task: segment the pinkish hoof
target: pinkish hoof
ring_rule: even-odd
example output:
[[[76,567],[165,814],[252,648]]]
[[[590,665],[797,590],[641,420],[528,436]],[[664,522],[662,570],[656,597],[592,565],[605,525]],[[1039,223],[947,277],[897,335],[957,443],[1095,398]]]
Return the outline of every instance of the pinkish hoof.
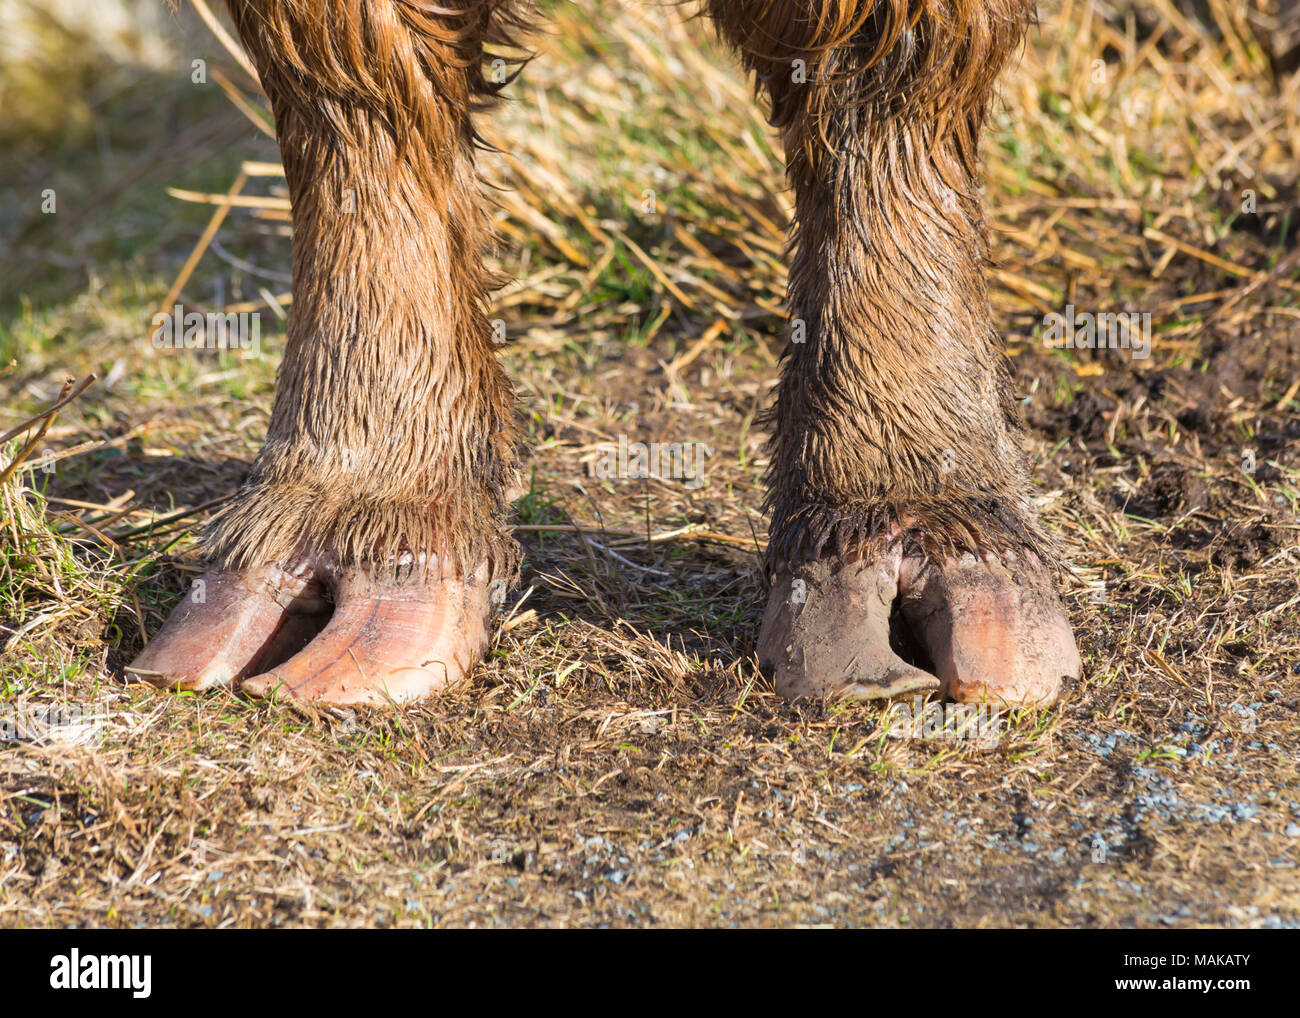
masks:
[[[959,702],[987,702],[1012,706],[1047,706],[1059,699],[1065,683],[1081,677],[1081,663],[1075,640],[1050,575],[1036,557],[1010,554],[999,557],[966,554],[940,562],[904,561],[901,608],[914,634],[929,655],[946,695]]]
[[[237,572],[209,571],[174,611],[161,630],[126,671],[134,677],[166,688],[196,690],[233,684],[253,696],[281,696],[327,704],[390,704],[415,700],[462,681],[488,648],[493,607],[486,567],[463,580],[410,576],[380,581],[355,568],[315,563],[290,573],[275,568]]]
[[[242,681],[241,688],[252,696],[283,696],[329,704],[387,704],[413,701],[462,682],[489,647],[492,605],[485,570],[466,580],[440,580],[421,585],[374,581],[356,572],[339,581],[335,614],[319,636],[286,662]]]
[[[160,630],[126,670],[129,676],[166,688],[198,691],[230,684],[255,670],[263,662],[292,654],[308,642],[329,616],[322,586],[305,569],[296,575],[272,566],[244,572],[210,570],[192,585]]]

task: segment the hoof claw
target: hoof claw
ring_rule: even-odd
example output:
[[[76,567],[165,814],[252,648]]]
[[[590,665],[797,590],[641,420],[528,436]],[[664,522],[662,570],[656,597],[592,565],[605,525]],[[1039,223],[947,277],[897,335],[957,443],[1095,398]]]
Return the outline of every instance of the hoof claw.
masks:
[[[758,643],[760,667],[775,678],[777,691],[788,697],[817,696],[857,700],[882,699],[935,690],[960,702],[986,701],[1003,706],[1047,706],[1059,698],[1064,682],[1079,678],[1081,667],[1073,636],[1048,572],[1036,558],[962,555],[941,561],[909,559],[896,549],[871,559],[842,562],[823,560],[780,571],[774,580]],[[933,667],[933,674],[905,661],[891,645],[891,619],[902,622]]]
[[[253,697],[282,696],[334,705],[399,703],[419,699],[463,680],[490,643],[489,619],[493,613],[485,567],[468,578],[376,581],[357,570],[312,566],[295,575],[273,568],[236,572],[212,570],[203,577],[200,600],[192,590],[126,672],[162,688],[198,690],[235,685]],[[333,592],[334,610],[330,612],[325,590]]]

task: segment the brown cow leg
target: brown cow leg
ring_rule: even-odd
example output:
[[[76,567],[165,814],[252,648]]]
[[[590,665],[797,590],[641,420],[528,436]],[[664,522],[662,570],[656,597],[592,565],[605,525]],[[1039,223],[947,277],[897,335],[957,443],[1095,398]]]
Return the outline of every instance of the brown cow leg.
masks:
[[[388,0],[231,0],[232,17],[272,102],[294,215],[294,303],[268,436],[246,483],[204,536],[212,566],[199,595],[187,596],[133,666],[135,674],[161,685],[194,689],[240,681],[246,690],[342,703],[414,699],[462,678],[487,648],[491,591],[502,591],[515,570],[516,548],[503,526],[509,490],[514,484],[517,440],[513,392],[496,358],[483,300],[493,284],[481,260],[490,227],[475,170],[471,107],[500,87],[483,78],[483,43],[505,43],[521,20],[505,2],[462,0],[425,4]]]
[[[769,568],[774,582],[759,641],[759,659],[786,695],[889,696],[938,685],[960,701],[987,698],[1012,704],[1049,704],[1081,669],[1074,641],[1048,572],[1055,552],[1036,519],[1002,347],[992,323],[982,269],[988,254],[977,180],[977,143],[996,76],[1017,47],[1033,12],[1030,0],[816,0],[811,11],[802,0],[706,0],[711,15],[757,77],[783,138],[796,205],[790,272],[791,338],[772,415]],[[905,662],[890,646],[891,626],[908,629],[940,680]]]

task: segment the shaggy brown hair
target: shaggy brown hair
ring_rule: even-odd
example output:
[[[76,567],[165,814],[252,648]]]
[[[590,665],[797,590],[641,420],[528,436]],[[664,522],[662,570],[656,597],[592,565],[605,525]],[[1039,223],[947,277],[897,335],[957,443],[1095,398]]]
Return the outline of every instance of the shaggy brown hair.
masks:
[[[1018,48],[1034,13],[1030,0],[707,0],[707,11],[756,77],[785,145],[789,181],[796,196],[796,224],[789,241],[791,320],[802,325],[804,342],[789,344],[768,426],[772,431],[767,508],[772,512],[769,565],[833,553],[856,555],[902,531],[911,552],[1027,548],[1050,560],[1053,547],[1036,523],[1018,435],[1021,428],[999,335],[993,330],[983,274],[988,247],[978,191],[978,140],[997,75]]]
[[[226,568],[288,561],[308,547],[358,562],[389,559],[402,549],[433,554],[442,566],[463,569],[487,559],[499,575],[514,568],[514,546],[502,525],[518,444],[511,389],[494,355],[483,303],[493,284],[480,257],[491,232],[475,167],[471,111],[501,87],[483,76],[485,45],[513,45],[528,10],[508,0],[231,0],[232,15],[273,105],[295,214],[294,307],[267,441],[244,488],[207,533],[208,550]],[[1049,558],[1050,545],[1035,521],[1001,341],[993,329],[983,274],[987,245],[977,185],[977,143],[996,76],[1018,46],[1034,12],[1026,0],[705,0],[705,10],[755,74],[782,135],[797,212],[790,242],[790,308],[805,341],[790,345],[772,414],[769,563],[855,553],[902,532],[913,551],[1026,548]]]
[[[272,104],[294,213],[294,305],[266,444],[235,500],[208,528],[205,547],[218,564],[231,569],[288,561],[308,549],[380,566],[405,549],[434,557],[440,570],[460,572],[487,559],[496,575],[512,575],[517,552],[503,525],[508,492],[515,482],[518,438],[514,393],[495,355],[485,298],[498,282],[485,269],[482,256],[492,234],[477,172],[471,108],[491,99],[505,82],[488,81],[483,66],[486,45],[512,46],[529,8],[513,1],[449,0],[447,6],[404,0],[230,0],[232,18]]]

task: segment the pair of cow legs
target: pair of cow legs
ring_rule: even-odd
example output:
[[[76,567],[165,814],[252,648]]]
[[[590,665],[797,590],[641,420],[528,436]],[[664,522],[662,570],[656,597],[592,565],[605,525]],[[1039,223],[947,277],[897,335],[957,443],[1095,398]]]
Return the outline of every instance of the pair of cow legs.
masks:
[[[240,491],[204,534],[211,566],[131,668],[139,676],[169,687],[200,689],[226,684],[331,703],[415,700],[464,677],[488,646],[493,602],[515,575],[518,554],[506,522],[520,447],[513,391],[496,357],[485,306],[496,282],[483,266],[491,229],[475,168],[474,112],[501,87],[483,73],[495,46],[514,44],[527,19],[514,0],[230,0],[231,15],[273,107],[294,216],[294,304],[266,443]],[[977,144],[995,80],[1034,16],[1030,0],[705,0],[707,13],[755,79],[783,143],[796,212],[789,248],[790,338],[770,419],[768,570],[772,586],[757,649],[781,693],[876,698],[938,688],[957,699],[1049,704],[1080,668],[1075,644],[1048,572],[1054,549],[1036,520],[1006,363],[991,319],[983,272],[988,250],[977,183]],[[907,629],[934,673],[905,662],[891,647],[891,627]]]

